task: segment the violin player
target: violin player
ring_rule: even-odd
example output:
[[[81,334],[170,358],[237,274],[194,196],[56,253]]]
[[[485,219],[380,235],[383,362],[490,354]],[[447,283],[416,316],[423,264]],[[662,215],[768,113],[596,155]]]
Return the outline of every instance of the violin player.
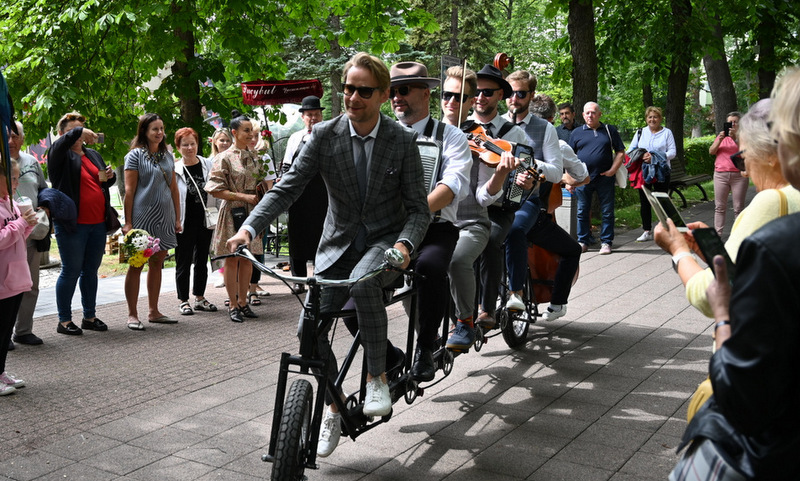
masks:
[[[524,70],[517,70],[506,78],[512,89],[512,94],[506,101],[509,108],[507,119],[512,121],[524,129],[527,138],[525,143],[533,148],[538,170],[542,173],[547,183],[538,183],[517,211],[505,242],[506,263],[508,271],[510,295],[506,305],[508,309],[524,311],[526,307],[521,296],[527,274],[528,246],[526,235],[536,222],[541,208],[546,208],[546,202],[553,183],[559,183],[563,175],[562,157],[555,127],[549,122],[532,114],[528,109],[535,92],[537,81],[536,76]]]
[[[481,255],[480,274],[482,287],[480,314],[474,321],[471,307],[475,296],[468,297],[458,284],[470,282],[465,278],[470,276],[456,274],[451,261],[451,281],[456,280],[450,290],[455,292],[456,306],[460,304],[459,299],[469,299],[470,310],[465,310],[466,303],[457,308],[458,322],[446,345],[447,349],[468,350],[475,342],[474,322],[478,322],[487,328],[493,328],[496,322],[494,315],[502,272],[503,243],[514,219],[514,211],[504,206],[502,190],[493,196],[486,209],[489,222],[489,236]],[[474,96],[457,98],[453,92],[460,92],[461,77],[450,73],[455,67],[448,70],[443,92],[443,108],[446,117],[451,116],[456,107],[453,103],[454,99],[461,100],[462,106],[468,99],[475,112],[467,119],[481,126],[488,138],[497,138],[521,144],[527,144],[527,137],[521,128],[502,118],[498,111],[498,102],[511,96],[512,88],[497,67],[487,64],[470,79],[464,78],[465,93],[474,91]],[[528,174],[516,174],[515,169],[520,163],[510,152],[505,152],[494,174],[502,186],[510,176],[514,176],[511,181],[526,190],[531,190],[534,179]],[[469,211],[481,209],[483,204],[466,206],[463,201],[458,213],[458,224],[465,225],[475,213]],[[463,242],[475,242],[474,249],[479,241],[475,236],[476,232],[462,229],[454,258],[463,262],[463,257],[457,257]]]

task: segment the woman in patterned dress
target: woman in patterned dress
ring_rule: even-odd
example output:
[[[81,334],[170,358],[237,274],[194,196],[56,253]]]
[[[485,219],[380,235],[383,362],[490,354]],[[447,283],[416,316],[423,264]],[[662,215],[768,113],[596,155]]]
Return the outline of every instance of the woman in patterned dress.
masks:
[[[152,236],[160,239],[160,250],[148,259],[147,289],[148,293],[148,321],[154,323],[173,324],[178,322],[162,314],[158,306],[162,277],[163,264],[168,250],[177,246],[176,233],[181,233],[179,193],[174,171],[174,160],[166,146],[163,120],[156,114],[149,113],[140,117],[136,136],[131,143],[131,149],[125,157],[125,190],[124,209],[125,223],[122,228],[124,234],[135,228],[145,230]],[[139,319],[137,305],[142,267],[129,266],[125,281],[125,293],[129,311],[127,327],[133,330],[145,330]]]
[[[242,116],[237,112],[230,124],[233,141],[233,146],[215,158],[205,190],[213,196],[222,201],[219,211],[219,216],[212,243],[212,249],[215,255],[229,253],[225,242],[239,230],[234,226],[233,209],[244,208],[246,218],[257,203],[256,187],[261,179],[261,170],[257,154],[248,148],[248,142],[256,133],[249,118]],[[244,317],[257,318],[247,303],[247,293],[252,272],[252,265],[249,261],[239,258],[230,257],[225,259],[224,270],[225,285],[230,301],[229,316],[233,322],[243,322]],[[249,248],[253,254],[263,254],[262,237],[264,233],[259,233],[250,243]]]

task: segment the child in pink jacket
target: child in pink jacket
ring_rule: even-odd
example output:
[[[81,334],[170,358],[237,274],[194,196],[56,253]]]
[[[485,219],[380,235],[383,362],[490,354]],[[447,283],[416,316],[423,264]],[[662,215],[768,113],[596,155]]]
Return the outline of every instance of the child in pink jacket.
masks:
[[[23,216],[16,204],[12,205],[8,189],[8,182],[4,167],[0,171],[0,373],[0,396],[13,393],[17,388],[25,386],[25,382],[10,375],[4,370],[9,344],[23,293],[31,289],[32,283],[27,262],[26,239],[36,224],[35,214],[31,208]],[[12,192],[15,192],[19,182],[20,171],[16,162],[12,160],[12,173],[11,180]]]

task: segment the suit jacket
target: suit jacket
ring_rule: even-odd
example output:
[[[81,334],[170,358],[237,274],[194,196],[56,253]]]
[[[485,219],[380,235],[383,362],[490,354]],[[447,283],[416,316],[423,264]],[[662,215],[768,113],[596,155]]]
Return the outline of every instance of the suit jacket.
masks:
[[[388,249],[400,239],[407,239],[416,247],[420,244],[426,232],[430,217],[419,153],[415,143],[416,133],[404,128],[381,113],[381,119],[369,165],[367,190],[364,204],[360,200],[348,119],[346,115],[315,125],[310,138],[289,170],[262,199],[244,223],[260,233],[301,195],[305,186],[318,172],[327,186],[329,206],[315,262],[317,272],[322,272],[336,262],[353,242],[359,229],[359,224],[363,223],[367,230],[366,245]]]

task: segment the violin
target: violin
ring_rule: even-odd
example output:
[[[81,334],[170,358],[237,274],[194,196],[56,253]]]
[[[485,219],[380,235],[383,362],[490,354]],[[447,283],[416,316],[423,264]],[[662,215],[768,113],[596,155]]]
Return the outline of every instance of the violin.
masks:
[[[529,146],[508,141],[501,139],[495,139],[488,137],[484,128],[480,125],[474,122],[470,122],[462,125],[462,129],[467,135],[469,146],[474,158],[476,158],[486,165],[492,168],[496,168],[500,161],[501,157],[504,152],[510,152],[515,157],[520,159],[522,169],[526,172],[534,177],[535,183],[543,179],[542,174],[536,168],[536,164],[533,155],[533,149]]]

